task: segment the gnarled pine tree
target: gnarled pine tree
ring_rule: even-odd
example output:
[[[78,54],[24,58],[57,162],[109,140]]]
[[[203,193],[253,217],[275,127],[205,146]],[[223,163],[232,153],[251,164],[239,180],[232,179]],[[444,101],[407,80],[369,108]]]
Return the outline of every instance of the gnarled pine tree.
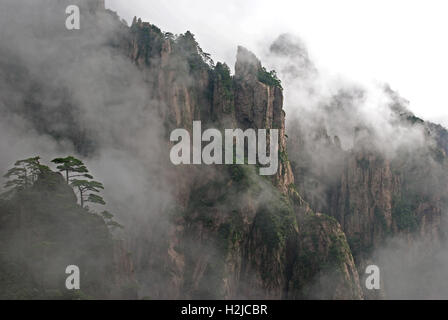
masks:
[[[4,176],[4,178],[10,179],[5,183],[4,188],[9,189],[0,196],[6,199],[16,192],[24,190],[32,186],[37,179],[39,175],[45,171],[51,170],[46,166],[40,164],[40,156],[30,158],[16,161],[13,168],[9,169],[7,173]]]
[[[79,192],[80,201],[80,205],[84,208],[86,203],[92,203],[104,205],[106,204],[103,198],[95,193],[99,193],[104,187],[102,183],[93,180],[93,176],[89,174],[89,171],[85,165],[82,161],[72,156],[70,156],[63,158],[57,158],[52,160],[52,162],[58,164],[57,169],[65,174],[67,183]],[[79,177],[87,178],[85,179],[76,179]]]

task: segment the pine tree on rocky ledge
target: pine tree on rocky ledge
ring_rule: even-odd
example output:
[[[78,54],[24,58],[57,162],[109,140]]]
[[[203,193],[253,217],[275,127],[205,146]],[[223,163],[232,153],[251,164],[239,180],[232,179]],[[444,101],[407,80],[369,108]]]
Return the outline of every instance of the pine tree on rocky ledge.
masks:
[[[93,176],[89,174],[89,171],[85,165],[82,161],[72,156],[69,156],[64,158],[57,158],[52,160],[53,163],[59,164],[57,167],[58,170],[65,173],[67,183],[79,192],[80,201],[80,205],[84,208],[86,203],[92,203],[97,204],[104,205],[106,204],[103,198],[96,193],[100,193],[101,189],[104,189],[103,183],[93,180]],[[75,179],[79,177],[87,178],[85,179]]]
[[[69,156],[64,158],[57,158],[52,160],[53,163],[58,164],[57,169],[60,171],[65,173],[66,181],[69,184],[72,178],[79,177],[83,177],[93,179],[93,177],[87,173],[89,172],[86,167],[82,161],[72,156]]]
[[[1,198],[7,198],[16,192],[18,192],[31,187],[38,178],[41,173],[49,169],[48,167],[40,164],[40,156],[34,157],[16,161],[13,168],[9,169],[7,173],[3,177],[10,180],[5,183],[4,188],[9,189],[9,190],[1,194]]]

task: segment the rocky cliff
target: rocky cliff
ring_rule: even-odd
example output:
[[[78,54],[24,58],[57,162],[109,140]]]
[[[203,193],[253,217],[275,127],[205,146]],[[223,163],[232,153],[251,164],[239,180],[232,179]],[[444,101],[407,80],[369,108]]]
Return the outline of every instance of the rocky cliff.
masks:
[[[127,54],[147,77],[149,90],[155,99],[161,101],[159,110],[168,131],[178,127],[191,128],[192,120],[200,120],[209,127],[230,128],[279,129],[279,169],[274,178],[259,178],[256,166],[202,167],[172,168],[172,175],[177,181],[177,205],[168,233],[164,237],[162,250],[158,240],[150,239],[150,250],[157,253],[141,260],[143,275],[148,265],[157,270],[158,280],[147,289],[149,296],[155,298],[312,298],[303,287],[305,282],[311,291],[314,279],[331,275],[335,282],[322,297],[341,298],[362,298],[358,275],[344,235],[336,221],[327,222],[327,216],[314,214],[296,191],[291,167],[287,154],[282,87],[276,77],[266,71],[257,57],[245,48],[238,47],[235,75],[231,76],[229,67],[221,63],[213,64],[189,32],[176,38],[163,33],[153,25],[134,19],[127,42]],[[311,237],[322,240],[322,245],[303,244]],[[299,263],[312,256],[316,258],[308,267]],[[317,225],[311,229],[309,218]],[[300,274],[306,270],[306,277]]]
[[[374,144],[377,136],[363,123],[352,123],[350,116],[358,99],[342,91],[327,109],[329,118],[347,120],[353,133],[353,146],[343,149],[340,137],[323,121],[314,126],[299,122],[286,128],[286,115],[283,107],[284,89],[275,72],[267,70],[255,55],[243,47],[237,47],[234,75],[225,63],[215,62],[201,48],[190,31],[180,35],[163,32],[155,25],[135,18],[129,27],[114,13],[104,8],[104,1],[90,1],[83,12],[87,26],[78,34],[67,34],[65,30],[47,35],[43,30],[39,40],[51,45],[50,52],[33,43],[44,58],[35,62],[21,47],[1,52],[2,85],[16,95],[2,98],[2,113],[23,119],[39,136],[50,137],[58,148],[69,146],[92,161],[98,161],[117,176],[114,204],[125,227],[124,241],[112,241],[105,225],[79,208],[70,188],[62,192],[57,204],[42,190],[33,190],[23,203],[1,203],[2,237],[6,240],[4,250],[24,247],[34,255],[49,257],[37,272],[54,262],[67,264],[59,237],[74,235],[74,247],[82,246],[80,261],[84,269],[92,270],[86,294],[92,297],[132,297],[156,299],[200,298],[319,299],[355,299],[384,297],[385,292],[373,294],[365,290],[362,280],[366,264],[375,262],[373,253],[393,236],[403,235],[410,244],[421,236],[433,244],[444,239],[442,223],[446,202],[446,172],[447,132],[439,126],[425,122],[406,111],[397,98],[390,107],[394,114],[394,127],[415,128],[424,133],[425,143],[415,148],[399,148],[393,157]],[[264,178],[258,174],[259,165],[174,166],[168,160],[170,146],[169,133],[177,127],[191,131],[194,120],[201,120],[202,128],[279,129],[279,167],[276,175]],[[270,47],[274,53],[291,54],[301,59],[294,71],[294,76],[315,72],[302,48],[288,50],[282,37]],[[14,274],[0,286],[8,288],[5,297],[14,297],[22,273],[34,283],[33,271],[26,270],[28,262],[18,259],[20,274]],[[35,295],[26,286],[24,297],[49,297],[48,289],[58,288],[59,279],[50,278]],[[99,274],[98,264],[88,264],[99,257],[108,272]],[[78,237],[91,229],[96,229],[91,238]],[[5,274],[16,268],[5,265]],[[155,205],[160,199],[167,200],[165,205]],[[65,232],[51,229],[60,224]],[[58,216],[55,207],[67,214]],[[47,236],[59,238],[55,244]],[[25,226],[34,232],[30,238]],[[133,286],[134,274],[139,286]]]
[[[295,152],[302,151],[301,157],[296,157],[293,166],[298,190],[313,208],[326,212],[340,223],[354,257],[360,276],[364,273],[367,265],[376,263],[383,250],[391,250],[388,244],[398,240],[407,244],[394,253],[399,256],[413,253],[414,257],[425,256],[429,252],[435,252],[445,245],[444,214],[446,210],[446,189],[448,180],[446,174],[445,129],[420,119],[411,113],[397,95],[386,88],[386,94],[394,96],[390,104],[395,130],[406,130],[410,133],[421,135],[421,140],[414,138],[413,144],[409,145],[404,142],[398,147],[386,147],[378,142],[377,132],[359,120],[351,127],[353,131],[353,147],[343,150],[338,135],[333,138],[328,134],[332,124],[327,125],[320,123],[309,132],[305,132],[300,128],[290,133],[295,144],[288,144]],[[345,118],[348,123],[343,126],[350,126],[351,116],[350,99],[336,109],[339,117]],[[379,291],[364,290],[364,295],[368,298],[388,298],[387,282]],[[331,156],[331,162],[320,158]],[[335,110],[329,108],[327,112],[331,115]],[[409,265],[414,266],[417,262],[410,260]],[[421,274],[416,272],[415,278]]]

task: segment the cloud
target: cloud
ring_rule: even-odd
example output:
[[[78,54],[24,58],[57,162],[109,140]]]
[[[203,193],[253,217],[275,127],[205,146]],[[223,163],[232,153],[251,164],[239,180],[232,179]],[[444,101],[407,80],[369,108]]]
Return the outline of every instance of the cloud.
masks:
[[[434,1],[431,6],[426,6],[424,1],[379,1],[363,4],[353,0],[346,0],[335,2],[330,0],[308,1],[298,1],[282,0],[275,2],[265,0],[257,1],[253,0],[243,1],[230,0],[222,4],[203,0],[185,1],[155,1],[133,0],[124,2],[117,0],[107,0],[107,5],[116,10],[130,22],[134,14],[157,25],[162,29],[176,33],[182,33],[189,29],[195,34],[204,50],[211,53],[216,61],[221,60],[232,66],[235,61],[235,52],[237,45],[243,45],[255,52],[259,57],[261,51],[268,46],[275,37],[282,33],[289,33],[300,36],[307,43],[313,59],[321,71],[332,74],[341,74],[347,79],[365,82],[377,81],[390,83],[392,87],[411,101],[411,110],[421,117],[447,125],[446,108],[448,101],[444,94],[443,84],[448,73],[448,46],[442,39],[446,37],[445,31],[448,23],[443,15],[447,8],[447,3],[443,1]]]
[[[0,17],[0,67],[2,71],[0,90],[1,95],[0,110],[2,116],[0,120],[0,171],[5,172],[16,160],[40,154],[46,163],[54,157],[75,153],[84,160],[95,177],[106,185],[104,195],[109,208],[122,222],[130,215],[138,216],[155,215],[167,204],[171,191],[163,178],[162,159],[164,152],[161,141],[164,130],[156,110],[160,102],[151,99],[147,81],[142,74],[122,52],[111,48],[110,44],[120,40],[120,21],[102,13],[93,15],[84,10],[82,15],[80,32],[72,33],[65,29],[65,5],[70,2],[38,1],[2,1]]]

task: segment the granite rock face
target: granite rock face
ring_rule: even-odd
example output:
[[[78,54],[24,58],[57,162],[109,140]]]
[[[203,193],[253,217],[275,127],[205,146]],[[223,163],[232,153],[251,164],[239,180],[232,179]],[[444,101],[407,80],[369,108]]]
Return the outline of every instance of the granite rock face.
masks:
[[[253,166],[206,167],[172,168],[172,174],[177,186],[177,211],[161,246],[159,241],[148,239],[153,255],[146,257],[140,255],[136,269],[157,268],[159,280],[146,291],[154,298],[248,298],[273,299],[314,297],[301,287],[310,284],[318,278],[324,265],[330,270],[344,270],[335,274],[336,280],[320,298],[360,299],[359,280],[345,237],[338,225],[327,226],[323,215],[315,215],[294,187],[294,177],[288,156],[283,105],[283,90],[279,84],[266,77],[267,72],[254,54],[243,47],[238,47],[234,76],[225,64],[211,65],[189,31],[175,40],[164,35],[153,25],[135,19],[125,46],[127,54],[148,79],[148,91],[160,102],[159,111],[166,124],[166,131],[181,127],[191,130],[192,120],[201,120],[203,127],[254,129],[279,129],[279,169],[274,177],[265,179],[257,175],[257,168]],[[323,241],[327,247],[311,248],[305,244],[307,237],[323,233],[318,227],[308,231],[308,217],[324,225],[325,233]],[[304,253],[311,250],[316,259],[306,272],[309,277],[296,279],[308,266],[296,262],[303,261]],[[329,249],[338,253],[338,259],[329,258]]]

